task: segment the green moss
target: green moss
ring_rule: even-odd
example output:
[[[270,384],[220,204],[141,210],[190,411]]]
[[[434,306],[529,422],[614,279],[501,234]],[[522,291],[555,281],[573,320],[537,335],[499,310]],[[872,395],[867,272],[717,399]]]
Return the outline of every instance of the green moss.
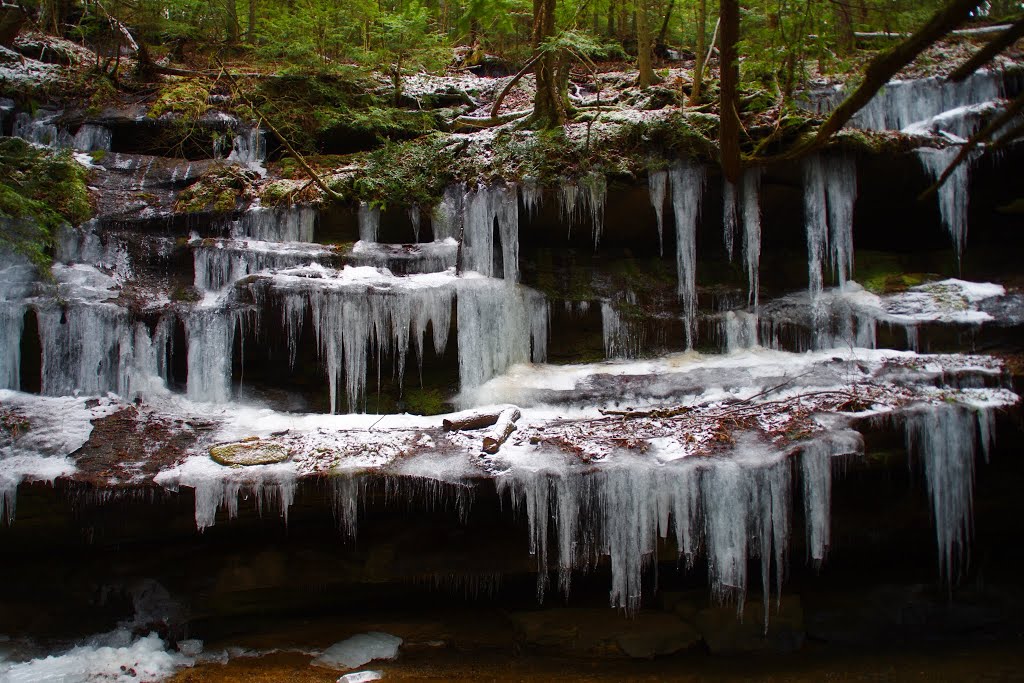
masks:
[[[210,109],[209,101],[212,83],[203,78],[186,78],[167,82],[162,89],[148,112],[148,117],[155,118],[171,113],[176,114],[187,121],[195,121]]]
[[[438,389],[416,388],[406,389],[404,395],[406,411],[412,414],[423,415],[437,415],[451,412],[453,406],[446,398],[444,394]]]
[[[202,299],[202,296],[196,288],[192,286],[178,286],[173,289],[170,295],[171,301],[182,302],[196,302]]]
[[[215,213],[226,213],[234,211],[247,200],[251,198],[253,185],[258,178],[254,172],[234,165],[223,165],[210,168],[195,182],[180,193],[176,203],[176,211],[188,213],[211,211]]]
[[[65,151],[56,153],[34,147],[19,138],[1,138],[0,143],[0,245],[25,255],[37,265],[44,266],[50,262],[48,252],[55,230],[64,223],[78,224],[88,219],[93,214],[86,183],[88,172]]]

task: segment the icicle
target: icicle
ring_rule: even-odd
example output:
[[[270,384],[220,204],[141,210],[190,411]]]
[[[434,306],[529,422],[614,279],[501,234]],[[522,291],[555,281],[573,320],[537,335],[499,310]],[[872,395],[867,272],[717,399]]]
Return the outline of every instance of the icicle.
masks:
[[[265,508],[276,508],[281,517],[287,525],[289,510],[294,501],[297,484],[296,474],[290,465],[275,465],[228,468],[219,467],[212,472],[208,463],[194,464],[190,460],[177,469],[160,473],[153,481],[175,491],[180,485],[194,488],[196,529],[202,531],[215,525],[218,510],[223,509],[231,520],[238,516],[239,496],[254,496],[258,514],[262,516]]]
[[[571,236],[572,225],[576,219],[576,213],[579,200],[579,189],[576,181],[569,179],[563,179],[559,185],[560,208],[561,216],[567,227],[567,236]]]
[[[464,223],[463,261],[464,269],[477,272],[487,277],[493,277],[495,273],[494,253],[494,225],[497,220],[499,238],[501,242],[503,271],[504,277],[510,283],[518,281],[519,240],[518,235],[518,192],[514,186],[497,185],[489,187],[481,186],[469,192],[465,200]]]
[[[421,213],[419,205],[413,205],[408,208],[407,213],[413,230],[415,243],[420,241],[421,217]]]
[[[603,301],[601,305],[603,341],[606,358],[636,358],[640,356],[645,341],[643,325],[633,325],[620,314],[610,302]],[[636,305],[636,295],[630,290],[626,298],[629,303]]]
[[[446,187],[441,202],[435,206],[432,216],[432,224],[435,242],[450,238],[455,239],[461,239],[463,204],[466,188],[462,183]]]
[[[736,186],[727,179],[723,178],[723,240],[729,262],[732,262],[734,258],[734,239],[737,227],[737,197]]]
[[[701,537],[705,538],[712,591],[717,599],[738,598],[740,610],[746,585],[748,557],[761,557],[767,605],[768,579],[774,561],[777,585],[781,579],[788,542],[791,498],[789,464],[775,453],[766,459],[762,447],[745,444],[739,459],[679,460],[664,466],[622,455],[594,470],[513,467],[495,480],[500,497],[510,497],[514,511],[527,517],[531,552],[538,562],[538,595],[543,600],[550,563],[549,527],[554,529],[557,542],[559,580],[562,591],[567,594],[572,570],[591,568],[602,555],[611,558],[612,586],[609,597],[612,605],[633,613],[641,606],[643,573],[655,557],[658,536],[665,538],[673,526],[679,552],[692,567]]]
[[[580,199],[582,203],[582,211],[589,216],[592,227],[595,251],[598,246],[603,232],[605,208],[607,197],[607,183],[604,175],[595,173],[590,175],[583,179],[583,188],[580,194]]]
[[[241,133],[236,134],[232,142],[232,150],[228,156],[228,160],[244,166],[257,173],[262,177],[266,177],[267,169],[262,165],[266,157],[265,132],[255,125]]]
[[[543,189],[534,179],[525,179],[519,189],[522,204],[526,211],[527,219],[533,219],[539,212],[540,206],[543,200]]]
[[[350,540],[355,540],[357,533],[359,495],[363,486],[361,481],[356,473],[344,473],[331,478],[332,490],[332,499],[335,518],[344,536]]]
[[[380,216],[380,209],[362,201],[359,206],[358,213],[359,240],[369,242],[378,242]]]
[[[853,209],[857,191],[856,182],[856,167],[853,160],[843,157],[824,158],[820,156],[812,156],[804,161],[804,218],[807,236],[808,256],[809,288],[812,299],[817,299],[823,289],[823,271],[826,255],[830,254],[830,264],[842,288],[848,282],[853,265],[853,239],[852,235]]]
[[[222,309],[208,309],[198,308],[192,310],[186,318],[186,334],[188,343],[187,360],[188,373],[187,384],[187,395],[189,399],[202,402],[225,403],[231,399],[232,373],[232,359],[235,330],[235,318],[233,312]]]
[[[232,224],[231,235],[235,240],[247,238],[271,242],[313,242],[317,211],[315,207],[307,205],[294,205],[294,206],[274,209],[258,207],[245,212],[239,220]]]
[[[970,158],[961,162],[945,182],[938,190],[938,200],[941,219],[952,240],[959,268],[961,263],[967,239],[968,221]],[[925,170],[933,180],[937,180],[960,152],[960,146],[950,146],[942,149],[921,148],[917,151],[918,157]]]
[[[722,328],[725,341],[725,350],[730,353],[755,347],[758,342],[758,315],[743,311],[727,311],[723,316]]]
[[[462,389],[471,389],[504,372],[513,364],[546,361],[548,303],[541,294],[521,287],[510,287],[499,281],[477,280],[460,281],[457,305],[457,320],[460,378]]]
[[[66,307],[54,305],[41,305],[36,308],[42,352],[42,393],[50,396],[79,394],[88,395],[102,395],[108,392],[117,392],[121,387],[121,372],[122,357],[130,357],[132,337],[125,310],[113,305],[73,305]]]
[[[75,134],[73,144],[74,149],[84,152],[99,151],[105,151],[109,152],[111,148],[112,134],[110,130],[103,126],[92,124],[83,124]]]
[[[682,305],[687,348],[691,348],[695,340],[696,330],[697,299],[696,292],[696,231],[700,213],[705,174],[704,169],[690,161],[676,161],[670,169],[672,200],[677,236],[677,252],[678,292]]]
[[[973,526],[973,499],[976,419],[973,412],[959,405],[945,403],[921,408],[907,417],[906,436],[908,450],[918,455],[923,461],[936,535],[940,576],[949,583],[957,582],[966,568]]]
[[[853,159],[845,156],[829,157],[826,163],[826,187],[828,207],[828,219],[832,257],[832,267],[841,288],[845,286],[852,272],[854,251],[853,242],[853,212],[857,191],[856,165]]]
[[[819,567],[825,559],[830,545],[830,517],[833,463],[836,456],[863,453],[863,437],[856,431],[845,431],[820,437],[804,446],[800,457],[804,504],[808,556],[814,566]]]
[[[759,200],[759,191],[762,169],[758,168],[751,168],[744,173],[742,181],[742,196],[744,236],[743,249],[745,268],[748,274],[748,304],[757,309],[759,302],[759,268],[761,245],[761,216]]]
[[[659,254],[663,256],[663,221],[664,207],[667,185],[668,173],[664,170],[650,172],[648,178],[650,202],[654,208],[656,219],[659,244]]]
[[[27,307],[23,302],[0,301],[0,389],[20,390],[21,339],[23,332],[24,317],[27,311]]]

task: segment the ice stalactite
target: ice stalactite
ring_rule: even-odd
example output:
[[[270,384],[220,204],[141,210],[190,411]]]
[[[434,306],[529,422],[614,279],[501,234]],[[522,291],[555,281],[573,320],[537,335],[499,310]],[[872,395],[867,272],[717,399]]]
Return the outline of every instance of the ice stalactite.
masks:
[[[360,476],[356,473],[341,473],[331,478],[332,504],[334,515],[340,529],[346,538],[354,540],[357,534],[359,499],[365,488],[365,478]]]
[[[463,203],[467,188],[462,184],[455,184],[447,187],[440,202],[434,208],[432,215],[432,227],[435,242],[451,238],[456,240],[461,239],[463,208]]]
[[[982,414],[991,408],[972,409],[961,405],[945,403],[922,407],[908,415],[906,422],[906,438],[908,450],[922,458],[936,534],[939,568],[941,577],[949,583],[957,582],[966,569],[973,527],[973,494],[975,470],[976,434],[980,426],[982,434],[987,440],[991,436],[989,418]]]
[[[667,187],[668,174],[666,170],[649,172],[648,181],[650,201],[653,207],[655,212],[659,244],[659,254],[663,255],[663,237],[664,215],[664,206]]]
[[[658,538],[666,538],[673,529],[679,554],[692,566],[701,547],[706,549],[712,594],[719,601],[736,600],[741,611],[747,583],[747,559],[754,556],[761,559],[766,604],[771,566],[774,562],[777,587],[781,581],[789,535],[791,498],[789,463],[782,455],[764,453],[764,446],[740,445],[737,459],[685,459],[661,465],[623,455],[593,471],[564,467],[516,467],[497,477],[498,494],[510,497],[515,511],[525,513],[529,527],[530,549],[538,561],[538,595],[543,598],[552,564],[551,545],[555,548],[561,590],[567,594],[572,571],[592,568],[603,555],[611,559],[612,586],[609,598],[612,605],[633,613],[641,606],[644,569],[656,560]]]
[[[77,303],[68,306],[40,305],[35,307],[38,322],[42,356],[42,393],[51,396],[80,394],[85,395],[102,395],[112,391],[125,398],[148,396],[165,390],[167,374],[167,360],[171,339],[170,318],[162,317],[152,332],[141,322],[131,323],[124,309],[108,304],[89,305]]]
[[[938,190],[938,203],[941,220],[951,238],[956,255],[958,266],[961,262],[967,240],[970,169],[971,158],[962,161]],[[917,151],[920,162],[932,179],[937,180],[962,149],[958,146],[949,146],[942,149],[922,148]]]
[[[202,531],[215,525],[218,510],[223,509],[231,520],[238,516],[240,497],[253,497],[260,517],[268,510],[276,510],[287,525],[289,510],[294,501],[297,485],[297,475],[291,463],[230,468],[222,466],[205,457],[195,457],[170,470],[165,470],[154,477],[155,483],[171,491],[178,491],[182,486],[192,488],[195,496],[195,522],[198,530]]]
[[[104,126],[86,123],[82,125],[76,133],[73,140],[73,147],[77,150],[85,152],[100,151],[110,152],[112,140],[112,134],[110,130]]]
[[[722,314],[722,329],[721,336],[724,341],[725,351],[730,353],[758,346],[758,330],[759,324],[757,315],[744,311],[728,311]]]
[[[231,236],[236,239],[243,239],[247,238],[270,242],[313,242],[315,226],[318,212],[316,207],[308,205],[294,205],[290,207],[270,208],[258,207],[245,212],[238,221],[234,222],[231,227]]]
[[[232,142],[232,150],[228,156],[228,160],[244,166],[257,173],[262,177],[266,175],[266,169],[263,165],[266,155],[265,132],[256,125],[234,135]]]
[[[729,262],[733,262],[735,249],[734,245],[738,222],[737,211],[737,190],[736,185],[727,179],[723,179],[723,186],[722,190],[723,200],[723,242]]]
[[[817,155],[804,160],[804,218],[807,237],[808,256],[809,290],[813,299],[817,298],[823,287],[823,271],[827,257],[841,288],[849,280],[853,265],[853,209],[857,194],[855,161],[846,157],[826,157]]]
[[[380,209],[371,205],[366,202],[360,202],[358,210],[358,220],[359,240],[367,242],[378,242],[380,219]]]
[[[857,431],[845,430],[824,435],[804,445],[800,455],[800,461],[806,529],[806,539],[808,558],[815,567],[820,567],[826,558],[831,539],[830,532],[831,493],[835,464],[839,456],[858,454],[864,451],[863,437]]]
[[[58,128],[55,122],[62,112],[45,109],[39,109],[34,116],[25,112],[16,113],[12,128],[12,137],[17,137],[38,145],[55,148],[69,148],[73,146],[73,138],[64,130]]]
[[[196,308],[189,312],[185,320],[185,327],[188,344],[187,359],[188,374],[187,381],[187,395],[189,399],[203,402],[224,403],[230,400],[232,391],[232,361],[236,322],[235,315],[231,310],[211,308]]]
[[[697,307],[696,278],[696,235],[705,180],[705,170],[695,162],[679,160],[672,165],[669,172],[671,181],[672,199],[676,230],[677,246],[678,295],[682,304],[683,319],[688,349],[695,343]]]
[[[407,214],[413,231],[415,243],[420,241],[421,221],[421,213],[419,205],[414,205],[407,208]]]
[[[268,270],[282,269],[312,263],[331,254],[329,250],[314,246],[299,247],[281,243],[250,241],[196,240],[191,241],[193,253],[195,287],[203,291],[217,292],[248,275]]]
[[[464,201],[463,226],[463,269],[476,272],[487,277],[494,277],[496,273],[494,246],[494,227],[497,222],[504,279],[511,283],[519,280],[518,192],[516,186],[500,184],[491,186],[479,186],[468,193]]]
[[[849,127],[872,130],[903,130],[915,123],[926,120],[953,109],[995,100],[1002,96],[1004,74],[998,71],[982,69],[960,82],[953,82],[941,77],[933,77],[903,81],[897,80],[891,81],[872,98],[850,121]],[[838,88],[832,95],[817,104],[821,114],[830,111],[846,98],[847,92]]]
[[[607,183],[603,174],[591,174],[577,180],[564,179],[560,186],[561,213],[563,221],[567,223],[567,231],[571,234],[572,223],[584,217],[590,220],[595,249],[599,244],[603,232],[605,208],[607,199]]]
[[[56,304],[36,307],[42,351],[42,393],[49,396],[71,395],[77,392],[86,395],[102,395],[108,392],[119,392],[122,375],[122,362],[130,357],[131,339],[126,310],[111,305],[73,305],[65,307]]]
[[[77,228],[65,226],[59,231],[56,241],[56,259],[64,264],[79,263],[86,264],[113,272],[118,279],[128,279],[132,274],[131,260],[125,245],[111,235],[102,236],[97,232],[98,222],[91,219]]]
[[[645,338],[643,325],[624,317],[611,302],[603,301],[601,305],[603,341],[606,358],[636,358],[640,356],[644,346]],[[635,306],[637,300],[634,292],[628,291],[626,298],[627,303]]]
[[[526,211],[526,215],[528,219],[534,218],[538,213],[543,200],[543,188],[534,180],[526,178],[519,188],[520,197],[523,207]]]
[[[518,363],[541,362],[546,361],[549,318],[548,303],[541,293],[519,286],[511,287],[502,282],[479,279],[471,279],[459,282],[457,312],[460,379],[462,390],[473,389]]]
[[[371,357],[376,357],[379,365],[384,355],[393,354],[395,375],[400,380],[404,375],[411,336],[420,360],[423,355],[423,341],[428,325],[432,327],[435,352],[442,354],[447,345],[454,289],[453,285],[421,286],[410,278],[393,278],[387,282],[339,287],[319,286],[316,280],[301,283],[301,289],[291,285],[278,287],[271,279],[258,285],[268,289],[258,296],[279,298],[288,342],[290,362],[294,365],[298,344],[307,310],[311,313],[321,360],[326,367],[332,413],[340,408],[340,390],[343,386],[348,409],[354,412],[365,409],[367,374]]]
[[[433,273],[456,267],[458,251],[458,244],[452,237],[442,240],[412,245],[394,245],[364,242],[358,242],[352,249],[349,255],[350,262],[354,265],[366,265],[388,269],[395,274]]]
[[[24,318],[28,307],[20,301],[6,301],[0,300],[0,389],[20,390],[21,341],[24,325]]]
[[[748,303],[756,309],[759,303],[759,270],[761,247],[761,213],[759,199],[759,189],[762,172],[761,168],[752,168],[744,172],[742,180],[742,208],[744,265],[748,275]]]

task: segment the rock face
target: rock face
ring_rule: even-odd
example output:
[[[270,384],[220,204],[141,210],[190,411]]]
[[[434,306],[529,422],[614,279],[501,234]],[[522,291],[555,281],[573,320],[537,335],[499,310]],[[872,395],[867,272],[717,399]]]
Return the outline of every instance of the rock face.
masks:
[[[247,630],[258,615],[364,614],[368,604],[409,617],[492,599],[487,632],[466,637],[474,644],[514,643],[539,653],[628,659],[801,650],[805,637],[836,643],[863,640],[875,627],[907,639],[926,621],[943,633],[1013,633],[1021,611],[992,612],[990,602],[1018,594],[1020,516],[1019,344],[1024,318],[1016,252],[1022,233],[998,208],[1013,200],[1020,148],[977,161],[938,202],[918,203],[937,165],[915,152],[834,150],[751,174],[734,188],[696,159],[665,159],[640,180],[592,174],[539,184],[529,178],[451,185],[433,206],[311,205],[249,206],[267,160],[260,130],[215,120],[234,131],[231,147],[188,151],[195,160],[154,156],[126,115],[74,125],[51,111],[17,118],[20,136],[95,151],[99,216],[62,232],[49,278],[10,254],[0,264],[0,534],[14,580],[0,584],[0,633],[59,635],[132,616],[136,581],[155,578],[182,607],[176,613],[204,642]],[[324,650],[322,661],[351,668],[367,662],[353,653],[395,652],[401,640],[364,623],[344,633],[369,632]],[[458,409],[505,416],[495,433],[445,430],[441,416]],[[934,617],[952,590],[967,604]],[[422,640],[451,643],[447,623]]]

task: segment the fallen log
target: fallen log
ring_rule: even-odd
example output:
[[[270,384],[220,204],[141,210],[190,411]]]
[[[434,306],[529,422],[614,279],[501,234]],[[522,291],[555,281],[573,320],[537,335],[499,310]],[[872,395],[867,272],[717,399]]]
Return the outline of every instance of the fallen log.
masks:
[[[519,409],[515,407],[510,407],[502,411],[495,425],[491,431],[483,440],[483,451],[488,454],[496,454],[502,445],[517,428],[515,422],[521,417],[521,413]]]
[[[442,420],[442,428],[444,432],[457,431],[466,431],[479,429],[491,426],[498,422],[505,409],[495,411],[479,413],[448,419]]]

